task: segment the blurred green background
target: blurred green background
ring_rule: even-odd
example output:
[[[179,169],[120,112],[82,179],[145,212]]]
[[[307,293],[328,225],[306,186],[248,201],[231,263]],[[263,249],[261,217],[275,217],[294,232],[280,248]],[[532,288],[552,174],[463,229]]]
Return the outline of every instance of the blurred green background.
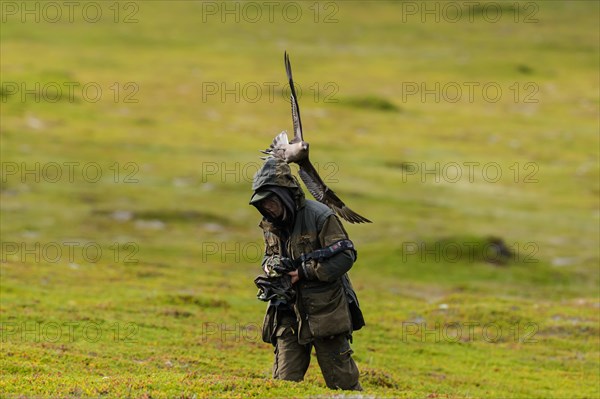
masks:
[[[248,205],[252,175],[261,165],[259,154],[281,130],[292,130],[283,58],[285,49],[290,53],[311,158],[324,179],[352,209],[374,221],[368,225],[345,225],[360,254],[351,273],[368,326],[355,334],[353,347],[366,397],[599,397],[599,288],[599,3],[587,1],[396,2],[386,1],[226,2],[167,1],[1,2],[1,231],[2,237],[0,311],[2,350],[0,389],[3,397],[329,397],[315,360],[302,384],[270,380],[272,349],[257,336],[265,305],[257,300],[252,280],[259,272],[262,244],[258,213]],[[498,245],[507,247],[512,255],[497,255]]]

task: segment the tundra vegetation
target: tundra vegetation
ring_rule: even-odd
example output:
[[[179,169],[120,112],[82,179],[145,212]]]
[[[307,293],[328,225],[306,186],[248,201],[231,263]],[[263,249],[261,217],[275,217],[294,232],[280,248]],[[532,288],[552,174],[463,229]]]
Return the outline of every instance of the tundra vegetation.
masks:
[[[350,273],[368,324],[354,335],[353,347],[366,397],[582,398],[599,397],[599,134],[599,6],[597,2],[333,2],[11,2],[2,2],[1,180],[1,391],[3,397],[240,397],[343,397],[326,389],[315,360],[301,384],[270,380],[272,348],[260,340],[259,331],[265,304],[256,300],[254,284],[263,248],[256,210],[248,205],[252,175],[261,166],[260,153],[282,129],[292,130],[282,52],[290,52],[312,161],[326,183],[354,210],[369,217],[374,224],[345,226],[358,249],[358,260]]]

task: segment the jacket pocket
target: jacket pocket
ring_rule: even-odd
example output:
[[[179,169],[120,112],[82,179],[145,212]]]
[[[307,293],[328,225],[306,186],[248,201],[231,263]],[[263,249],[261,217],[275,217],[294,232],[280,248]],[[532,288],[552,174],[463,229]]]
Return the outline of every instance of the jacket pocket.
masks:
[[[289,250],[292,257],[296,259],[300,257],[303,254],[307,254],[313,251],[313,249],[318,244],[316,235],[306,234],[294,238],[293,240],[290,240],[290,246]]]
[[[343,288],[341,284],[333,284],[325,289],[321,288],[317,290],[304,290],[303,295],[304,308],[306,315],[309,329],[313,337],[327,337],[351,331],[351,319],[347,300]]]

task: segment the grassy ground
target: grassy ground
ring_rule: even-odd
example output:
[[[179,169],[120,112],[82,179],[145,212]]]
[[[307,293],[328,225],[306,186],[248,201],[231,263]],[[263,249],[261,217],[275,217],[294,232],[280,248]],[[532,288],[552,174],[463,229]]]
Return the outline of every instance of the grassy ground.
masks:
[[[296,80],[303,91],[300,102],[311,157],[325,179],[354,210],[374,220],[372,225],[346,226],[360,253],[351,274],[368,326],[355,334],[353,347],[366,397],[599,398],[599,175],[598,154],[599,69],[598,2],[461,2],[294,2],[288,4],[151,1],[77,3],[72,10],[59,1],[60,19],[50,4],[19,2],[2,2],[1,51],[2,224],[1,295],[2,351],[0,389],[3,397],[341,397],[325,387],[315,358],[302,384],[270,380],[272,349],[257,336],[265,305],[256,300],[253,283],[262,248],[257,212],[248,206],[252,173],[260,166],[257,149],[265,148],[277,132],[292,127],[284,90],[283,50],[290,51]],[[514,253],[506,258],[495,255],[491,243],[500,238]]]

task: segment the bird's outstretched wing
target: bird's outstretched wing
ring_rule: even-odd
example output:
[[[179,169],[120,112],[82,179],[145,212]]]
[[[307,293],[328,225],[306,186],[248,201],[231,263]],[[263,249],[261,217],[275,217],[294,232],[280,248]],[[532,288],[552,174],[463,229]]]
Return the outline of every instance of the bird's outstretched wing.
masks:
[[[371,223],[371,221],[356,213],[346,206],[344,202],[324,183],[311,163],[309,158],[299,162],[299,173],[306,186],[316,200],[328,206],[333,210],[341,217],[350,223]]]
[[[298,142],[303,141],[302,129],[302,125],[300,117],[300,112],[293,80],[291,66],[287,52],[284,52],[284,60],[286,71],[287,76],[289,83],[291,93],[290,98],[294,131],[294,138],[291,142]]]

